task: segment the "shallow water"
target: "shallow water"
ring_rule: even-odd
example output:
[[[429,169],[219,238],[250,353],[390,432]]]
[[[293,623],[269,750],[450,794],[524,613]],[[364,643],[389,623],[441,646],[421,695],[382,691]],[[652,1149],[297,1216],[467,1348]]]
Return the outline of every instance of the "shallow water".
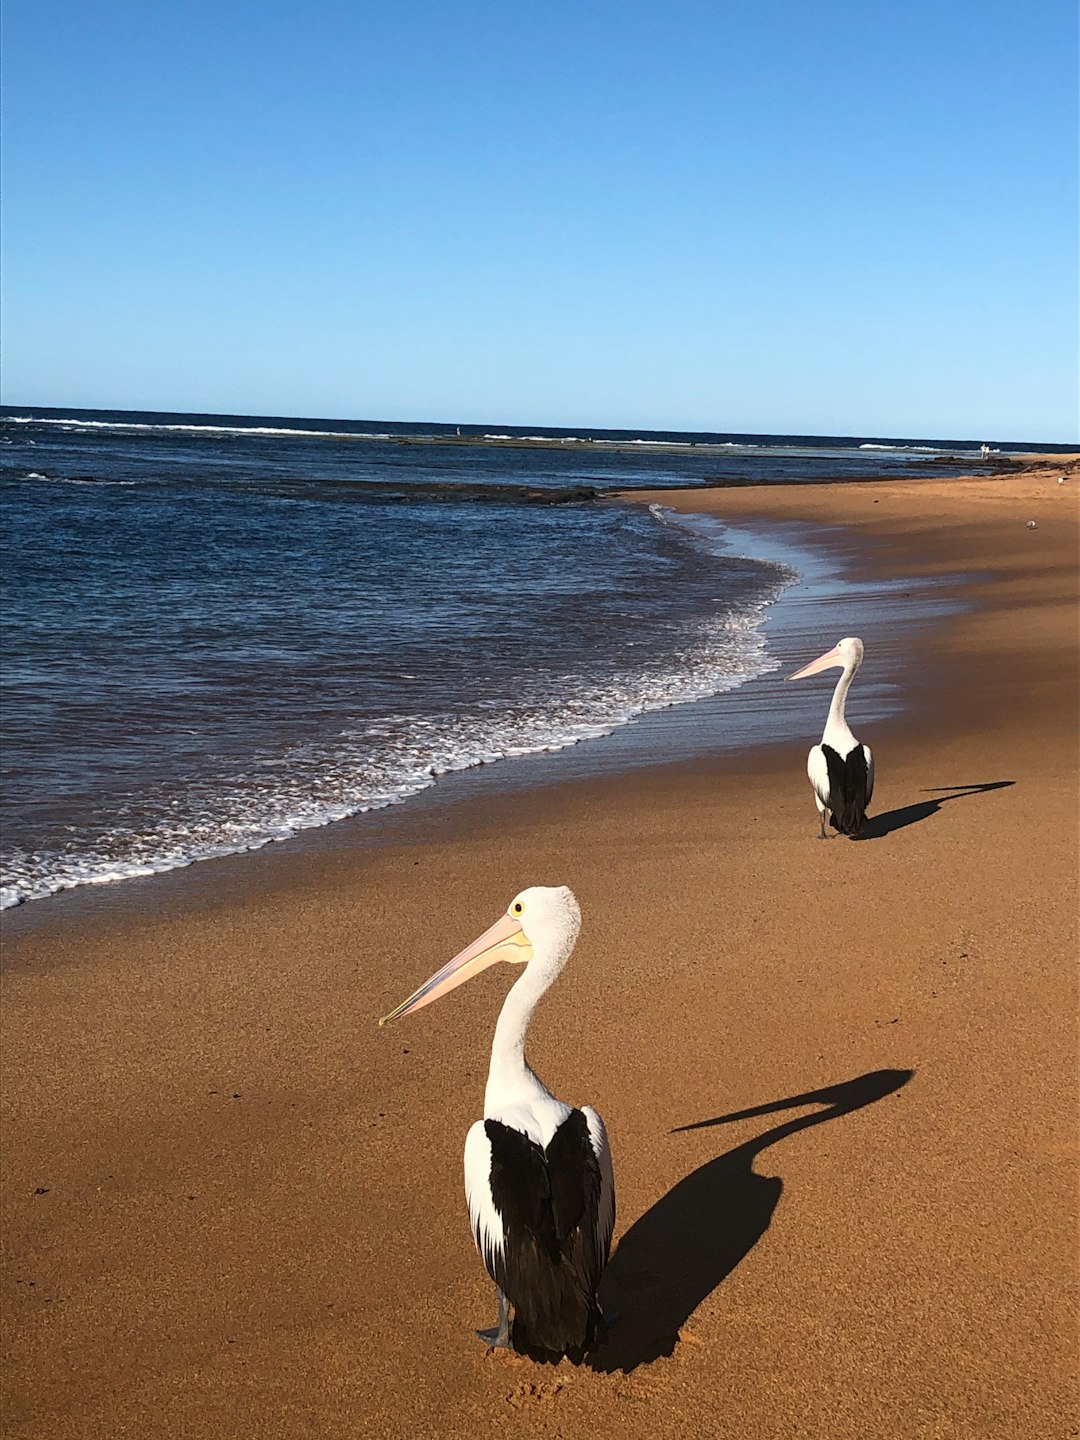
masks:
[[[582,491],[701,482],[711,456],[389,444],[313,434],[266,434],[267,427],[170,428],[173,422],[80,420],[10,425],[2,469],[7,522],[3,856],[5,906],[67,887],[139,875],[249,848],[416,794],[445,774],[502,758],[555,750],[619,731],[640,716],[736,691],[777,668],[767,623],[777,598],[813,560],[729,543],[721,526],[635,505],[595,505]],[[604,756],[685,747],[682,725],[669,725],[665,741],[640,721],[624,746],[608,743]],[[843,463],[870,475],[892,460],[848,445]],[[746,446],[747,464],[787,471],[796,445],[764,461],[761,446]],[[837,459],[803,446],[801,474]]]

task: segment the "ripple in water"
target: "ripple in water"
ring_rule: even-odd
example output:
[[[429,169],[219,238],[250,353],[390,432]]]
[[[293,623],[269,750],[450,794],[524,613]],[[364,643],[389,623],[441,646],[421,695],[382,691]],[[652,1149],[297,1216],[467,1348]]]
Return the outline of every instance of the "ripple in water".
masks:
[[[8,488],[9,555],[5,641],[4,906],[76,885],[140,875],[248,849],[416,794],[445,773],[515,755],[558,749],[609,733],[642,713],[727,690],[773,668],[761,632],[761,618],[788,578],[777,566],[707,553],[689,534],[640,508],[575,502],[541,506],[516,496],[453,500],[370,498],[360,505],[320,475],[310,486],[222,482],[233,438],[171,440],[168,454],[133,452],[131,437],[94,434],[92,456],[68,457],[68,480],[93,467],[96,483],[65,484],[44,439]],[[515,474],[522,487],[566,486],[566,466],[553,473],[543,452],[519,451]],[[476,480],[471,451],[440,451],[438,479]]]

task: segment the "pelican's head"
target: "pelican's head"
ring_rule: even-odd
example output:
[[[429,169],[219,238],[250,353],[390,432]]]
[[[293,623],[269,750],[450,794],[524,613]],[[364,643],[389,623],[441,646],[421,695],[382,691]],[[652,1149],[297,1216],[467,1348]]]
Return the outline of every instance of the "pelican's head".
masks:
[[[514,897],[504,915],[421,986],[412,995],[379,1021],[380,1026],[417,1010],[441,997],[497,961],[523,966],[537,958],[554,978],[570,954],[580,929],[581,915],[575,896],[567,886],[551,887],[535,886],[524,890]]]
[[[850,669],[853,673],[862,662],[864,653],[863,641],[855,636],[842,639],[830,650],[787,678],[793,680],[805,678],[831,668]]]
[[[541,952],[544,956],[558,957],[561,966],[572,951],[581,927],[581,911],[575,896],[568,886],[534,886],[520,892],[510,904],[506,915],[518,921],[534,952]]]

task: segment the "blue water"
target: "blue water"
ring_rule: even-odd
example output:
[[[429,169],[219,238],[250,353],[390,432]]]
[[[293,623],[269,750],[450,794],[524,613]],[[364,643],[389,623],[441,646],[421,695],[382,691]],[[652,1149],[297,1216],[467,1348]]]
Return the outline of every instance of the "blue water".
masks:
[[[617,488],[892,474],[923,464],[931,449],[859,449],[861,441],[809,444],[776,437],[700,437],[672,452],[655,443],[667,437],[604,433],[605,448],[459,445],[456,426],[426,427],[427,441],[402,426],[209,417],[8,410],[0,454],[5,517],[3,840],[3,905],[241,850],[417,793],[444,773],[501,757],[558,748],[607,733],[645,712],[733,688],[773,668],[761,621],[791,576],[783,567],[713,551],[639,506],[596,503],[595,495]]]

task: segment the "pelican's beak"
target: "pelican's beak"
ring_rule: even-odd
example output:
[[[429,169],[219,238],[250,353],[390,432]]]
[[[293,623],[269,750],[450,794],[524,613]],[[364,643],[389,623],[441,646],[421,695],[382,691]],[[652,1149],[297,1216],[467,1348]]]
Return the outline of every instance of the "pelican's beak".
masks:
[[[532,948],[518,921],[505,914],[482,935],[416,990],[412,995],[379,1021],[380,1026],[423,1007],[446,994],[498,961],[524,963],[531,959]]]
[[[796,680],[808,677],[830,668],[837,667],[843,668],[846,663],[845,657],[841,653],[838,646],[834,646],[831,650],[793,674],[787,677],[788,680]]]

